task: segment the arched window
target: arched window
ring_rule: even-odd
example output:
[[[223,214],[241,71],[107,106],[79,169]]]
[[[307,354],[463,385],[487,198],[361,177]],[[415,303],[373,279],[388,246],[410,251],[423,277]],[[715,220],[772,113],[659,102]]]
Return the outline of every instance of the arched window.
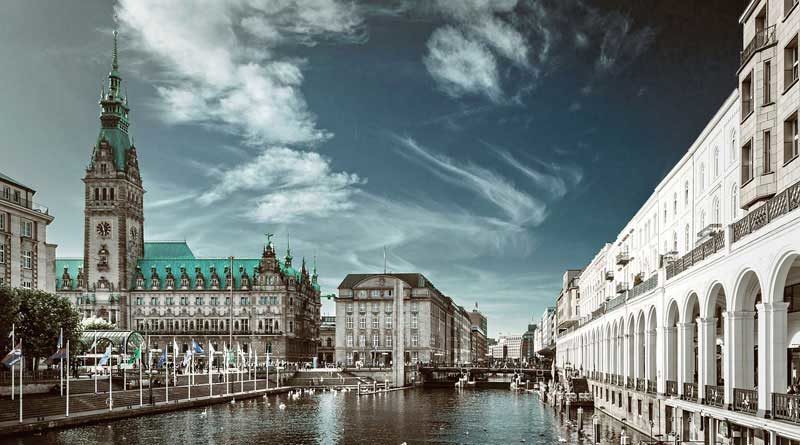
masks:
[[[114,201],[115,199],[115,190],[112,186],[112,188],[110,188],[110,200]]]
[[[95,201],[99,201],[99,192],[100,192],[99,188],[95,188],[94,191],[94,197]]]
[[[107,188],[103,188],[102,191],[102,196],[104,201],[107,200]]]
[[[685,227],[685,250],[687,253],[690,249],[690,236],[691,238],[690,231],[690,226],[687,224]]]
[[[735,130],[731,130],[730,137],[730,147],[729,160],[729,164],[732,164],[736,159],[737,146],[736,143],[736,134]]]
[[[668,213],[667,207],[667,205],[665,202],[664,207],[664,211],[663,216],[664,222],[666,225]]]
[[[733,184],[731,192],[731,220],[734,221],[736,220],[738,213],[738,188],[737,184]]]
[[[673,231],[673,251],[677,252],[678,248],[678,239],[677,232],[675,231]]]
[[[678,209],[678,202],[677,193],[674,193],[673,198],[673,214],[676,215],[677,215]]]
[[[685,197],[685,205],[688,206],[689,204],[690,197],[689,190],[689,181],[685,181],[684,191]]]
[[[720,161],[719,163],[720,152],[719,147],[715,147],[714,149],[713,158],[713,166],[714,178],[718,177],[720,173]]]
[[[720,205],[719,198],[715,196],[712,202],[712,223],[715,224],[720,224],[721,222]]]
[[[704,191],[705,187],[705,165],[701,163],[699,173],[699,189],[701,192]]]

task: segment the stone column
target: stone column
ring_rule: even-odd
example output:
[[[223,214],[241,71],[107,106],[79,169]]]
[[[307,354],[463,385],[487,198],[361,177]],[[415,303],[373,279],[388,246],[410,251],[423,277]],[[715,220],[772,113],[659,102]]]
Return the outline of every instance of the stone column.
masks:
[[[660,367],[663,371],[659,377],[658,382],[658,392],[662,394],[666,393],[666,381],[671,380],[676,381],[678,360],[677,358],[672,356],[673,349],[677,350],[677,327],[662,327],[662,334],[663,341],[662,344],[663,348],[661,354],[664,366]]]
[[[400,279],[395,279],[393,292],[394,296],[393,313],[393,368],[392,372],[393,376],[394,386],[399,387],[405,386],[405,328],[404,303],[404,292],[403,283]]]
[[[630,357],[629,356],[630,352],[631,353],[628,340],[628,334],[625,334],[620,337],[622,345],[621,349],[623,353],[622,358],[619,362],[622,364],[622,368],[619,374],[622,378],[624,384],[628,375]]]
[[[705,385],[716,385],[716,328],[717,318],[697,318],[698,332],[698,389],[702,400],[705,396]]]
[[[643,335],[637,331],[634,335],[634,378],[644,378],[644,372],[645,360],[646,360]]]
[[[656,367],[657,363],[657,331],[655,330],[647,330],[645,333],[646,344],[645,359],[645,374],[646,379],[653,381],[657,380],[657,371]]]
[[[678,347],[679,371],[677,376],[678,388],[679,394],[683,394],[683,383],[694,383],[694,363],[695,359],[694,342],[695,323],[678,323]]]
[[[756,339],[754,338],[755,316],[755,311],[744,311],[732,312],[725,312],[726,334],[725,344],[727,352],[726,356],[725,403],[730,406],[734,401],[733,388],[749,389],[754,387],[754,348]]]
[[[759,371],[758,394],[758,414],[765,417],[770,415],[773,393],[786,393],[788,384],[787,365],[787,318],[789,302],[780,302],[760,304],[756,305],[758,313],[758,342],[759,348],[758,355]],[[779,296],[773,296],[773,299],[782,298],[783,294]]]

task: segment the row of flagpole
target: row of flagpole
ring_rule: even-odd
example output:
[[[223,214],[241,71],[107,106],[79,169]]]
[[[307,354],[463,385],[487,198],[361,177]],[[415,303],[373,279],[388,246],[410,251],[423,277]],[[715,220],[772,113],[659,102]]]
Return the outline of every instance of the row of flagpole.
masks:
[[[23,423],[23,373],[24,367],[22,351],[22,339],[17,339],[14,324],[9,335],[13,348],[0,362],[11,369],[12,379],[11,399],[15,399],[15,366],[19,362],[19,422]],[[70,379],[68,365],[69,367],[70,339],[67,340],[64,348],[63,327],[59,334],[56,352],[47,359],[50,364],[59,359],[59,378],[60,396],[64,398],[64,381],[66,376],[65,416],[69,417]],[[92,348],[95,361],[95,372],[93,376],[95,390],[97,394],[97,368],[109,365],[109,395],[107,402],[109,410],[113,410],[113,372],[110,364],[112,348],[109,344],[99,362],[97,358],[97,337],[95,332]],[[188,399],[191,400],[191,388],[194,384],[194,355],[206,353],[193,338],[191,347],[187,350],[181,365],[188,370]],[[129,366],[137,362],[139,373],[139,403],[143,406],[141,343],[128,361]],[[250,348],[248,352],[249,358],[247,363],[249,379],[251,369],[253,372],[253,391],[257,390],[257,377],[258,355]],[[231,356],[232,352],[226,343],[223,348],[223,361],[225,372],[226,394],[230,394],[229,364],[232,364]],[[245,355],[237,341],[236,367],[240,384],[240,393],[244,392],[243,366]],[[208,348],[208,375],[209,397],[213,397],[213,365],[215,349],[209,341]],[[173,336],[173,385],[176,390],[179,386],[177,379],[177,370],[178,344]],[[161,369],[168,362],[168,345],[164,350],[157,364],[157,368]],[[269,353],[267,353],[265,363],[266,374],[265,378],[266,384],[265,389],[269,389]],[[165,369],[166,386],[164,399],[169,403],[169,370]],[[151,370],[152,356],[148,354],[148,369]],[[126,375],[123,368],[124,389],[127,390]],[[278,366],[277,371],[277,386],[280,386],[280,374]],[[64,360],[68,368],[64,369]],[[149,384],[152,391],[152,380]]]

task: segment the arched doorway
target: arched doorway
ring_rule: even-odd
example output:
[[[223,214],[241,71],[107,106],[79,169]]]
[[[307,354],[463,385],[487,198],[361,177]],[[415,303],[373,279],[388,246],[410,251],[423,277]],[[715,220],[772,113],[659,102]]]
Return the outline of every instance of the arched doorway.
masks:
[[[677,395],[678,366],[677,361],[673,358],[678,357],[677,331],[677,327],[679,320],[679,312],[676,300],[671,300],[667,307],[663,331],[664,339],[664,351],[666,355],[664,362],[665,385],[664,392],[668,395]]]
[[[759,337],[757,306],[762,303],[762,293],[760,280],[754,271],[750,270],[744,273],[739,280],[733,300],[733,311],[726,314],[725,321],[725,329],[730,335],[727,352],[729,368],[727,373],[730,379],[726,387],[726,402],[731,401],[734,410],[755,414],[758,408],[758,392],[754,389],[759,380],[758,375],[759,371],[758,348],[761,341]]]

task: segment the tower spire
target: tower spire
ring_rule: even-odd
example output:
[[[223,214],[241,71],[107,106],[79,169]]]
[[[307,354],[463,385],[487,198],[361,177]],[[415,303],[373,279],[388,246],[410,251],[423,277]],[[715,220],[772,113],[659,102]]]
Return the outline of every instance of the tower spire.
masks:
[[[118,34],[117,30],[114,30],[113,35],[113,50],[112,67],[112,71],[117,71],[119,67],[118,64],[118,47],[117,42],[118,38]]]
[[[292,257],[290,247],[290,239],[288,231],[287,232],[287,248],[285,260],[285,265],[287,268],[292,266]]]

